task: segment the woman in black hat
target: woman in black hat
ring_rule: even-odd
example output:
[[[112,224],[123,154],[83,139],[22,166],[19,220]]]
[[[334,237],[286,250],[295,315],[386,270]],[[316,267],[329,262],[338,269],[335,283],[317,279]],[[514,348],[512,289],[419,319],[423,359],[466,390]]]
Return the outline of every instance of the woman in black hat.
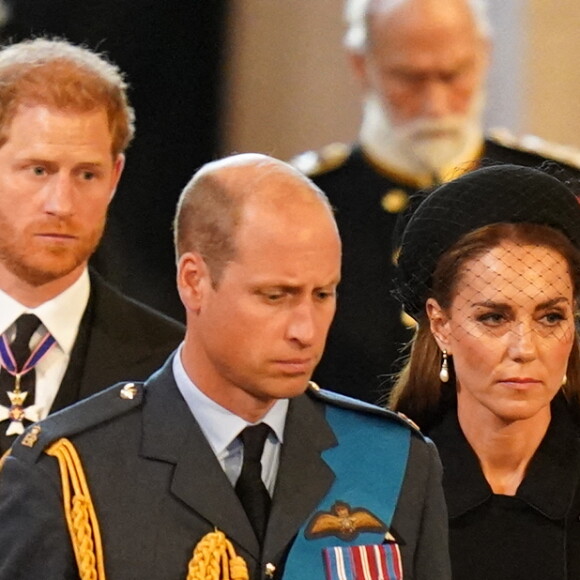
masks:
[[[416,421],[437,444],[444,468],[444,487],[449,510],[451,559],[454,580],[580,579],[580,350],[574,319],[580,293],[580,205],[567,187],[557,179],[537,169],[506,165],[476,170],[436,189],[415,209],[402,236],[397,293],[406,311],[419,322],[408,361],[391,395],[391,406]]]

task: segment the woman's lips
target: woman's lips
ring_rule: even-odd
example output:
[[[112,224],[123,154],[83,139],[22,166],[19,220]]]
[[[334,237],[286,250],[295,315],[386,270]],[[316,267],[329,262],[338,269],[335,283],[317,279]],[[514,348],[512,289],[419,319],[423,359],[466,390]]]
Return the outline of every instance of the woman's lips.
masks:
[[[510,378],[503,379],[498,382],[517,389],[523,389],[535,386],[536,385],[541,384],[542,381],[534,378],[528,377],[508,377]]]

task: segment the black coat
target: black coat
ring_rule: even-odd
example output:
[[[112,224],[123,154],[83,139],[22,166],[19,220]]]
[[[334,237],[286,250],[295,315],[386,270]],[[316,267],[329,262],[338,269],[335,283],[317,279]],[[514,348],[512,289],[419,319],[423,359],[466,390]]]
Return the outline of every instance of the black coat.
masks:
[[[87,308],[82,318],[78,336],[71,354],[71,365],[77,366],[76,386],[70,384],[71,373],[67,370],[51,412],[91,395],[120,381],[142,381],[163,364],[167,357],[182,341],[185,331],[183,325],[143,304],[131,299],[108,284],[96,273],[91,272],[91,292]]]
[[[390,374],[400,368],[401,351],[412,335],[412,330],[401,322],[402,315],[400,305],[391,295],[395,268],[393,262],[393,236],[400,212],[404,209],[407,197],[416,192],[419,185],[408,177],[374,165],[370,162],[358,145],[351,148],[330,148],[328,155],[323,148],[319,155],[300,155],[294,164],[306,172],[327,195],[336,212],[336,218],[343,243],[342,280],[338,288],[337,312],[329,333],[326,350],[312,378],[324,388],[371,402],[382,402],[391,386]],[[481,157],[486,160],[532,166],[540,165],[546,158],[541,155],[512,148],[487,139]],[[579,179],[580,171],[570,166],[562,166],[565,174]]]
[[[444,469],[444,488],[449,514],[450,550],[454,580],[527,580],[531,579],[554,580],[577,580],[580,576],[580,431],[563,398],[558,396],[552,404],[552,418],[548,431],[531,461],[524,479],[513,497],[494,494],[482,473],[477,456],[463,435],[454,410],[448,412],[441,423],[429,433],[439,450]]]

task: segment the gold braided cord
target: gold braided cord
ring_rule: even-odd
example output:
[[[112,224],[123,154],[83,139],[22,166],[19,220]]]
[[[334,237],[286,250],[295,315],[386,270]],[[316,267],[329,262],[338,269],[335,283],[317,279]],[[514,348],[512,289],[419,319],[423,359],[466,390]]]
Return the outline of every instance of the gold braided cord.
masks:
[[[61,438],[51,445],[45,450],[46,454],[55,457],[59,463],[65,515],[76,559],[80,580],[105,580],[104,556],[99,525],[80,458],[73,444],[67,438]],[[189,562],[187,580],[250,580],[246,563],[243,558],[237,555],[233,546],[224,533],[216,529],[202,538],[195,547],[192,558]],[[9,454],[9,450],[0,460],[0,468],[4,459]]]
[[[54,457],[58,460],[60,469],[65,515],[76,559],[80,580],[105,580],[104,558],[100,533],[97,517],[92,502],[89,489],[81,462],[77,452],[73,445],[68,439],[63,438],[58,440],[45,450],[47,454]]]
[[[243,558],[237,555],[232,544],[221,531],[209,532],[199,541],[194,550],[193,556],[188,566],[188,575],[186,580],[249,580],[249,576],[246,563]]]

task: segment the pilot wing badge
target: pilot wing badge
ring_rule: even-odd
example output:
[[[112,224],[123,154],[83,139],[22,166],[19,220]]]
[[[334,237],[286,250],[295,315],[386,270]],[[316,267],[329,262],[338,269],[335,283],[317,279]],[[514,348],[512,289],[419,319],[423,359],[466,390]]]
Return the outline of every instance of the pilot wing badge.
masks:
[[[377,517],[368,510],[360,507],[352,508],[348,503],[341,501],[336,501],[331,507],[329,511],[318,511],[312,518],[305,532],[306,538],[311,539],[329,536],[335,536],[340,539],[346,541],[353,541],[361,532],[373,532],[386,534],[387,530],[387,526]]]

